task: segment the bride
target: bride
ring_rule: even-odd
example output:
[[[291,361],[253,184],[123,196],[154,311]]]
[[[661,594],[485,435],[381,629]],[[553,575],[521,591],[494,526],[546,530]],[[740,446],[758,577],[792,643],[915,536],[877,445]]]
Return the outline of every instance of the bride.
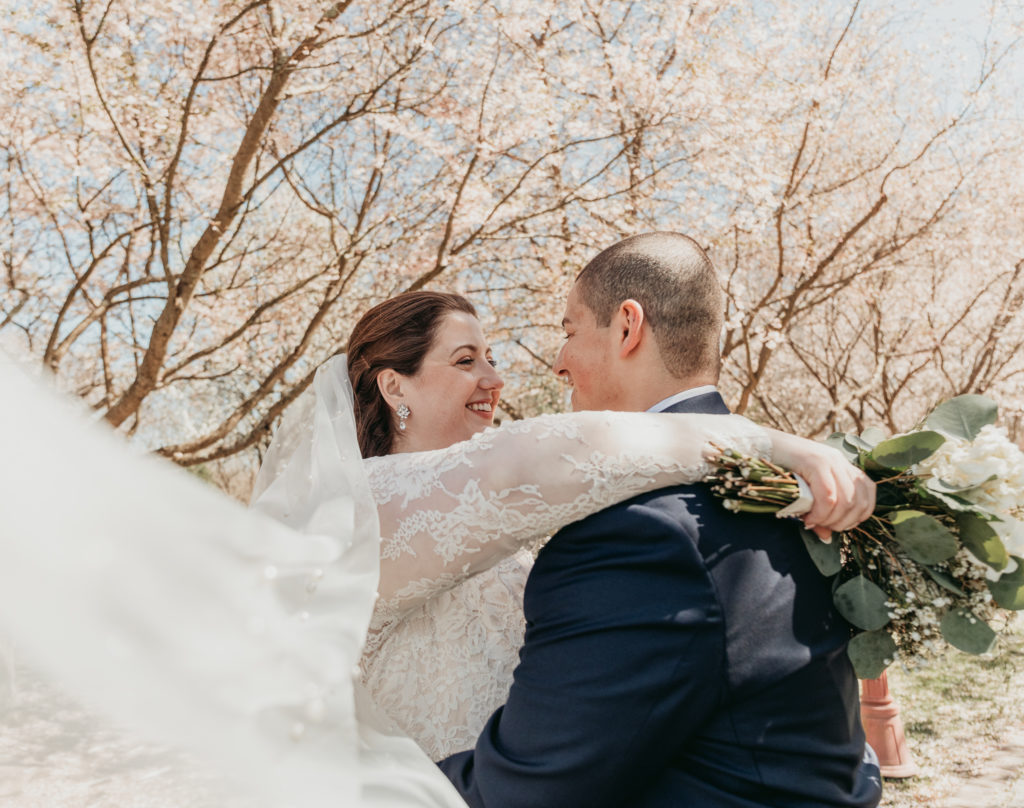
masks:
[[[5,432],[5,463],[0,465],[4,537],[0,567],[0,624],[27,654],[67,691],[147,734],[178,744],[209,760],[239,788],[272,804],[459,805],[459,798],[406,733],[434,758],[469,745],[489,711],[504,699],[522,629],[520,598],[530,556],[520,550],[570,521],[647,489],[700,478],[709,442],[765,453],[804,473],[819,496],[810,517],[816,524],[841,528],[856,520],[860,507],[844,496],[851,468],[818,445],[759,429],[737,417],[588,413],[542,417],[489,430],[501,385],[472,309],[460,298],[427,294],[399,298],[369,313],[353,334],[348,373],[338,358],[324,365],[309,393],[290,410],[259,478],[254,506],[274,520],[244,511],[163,462],[135,456],[7,365],[0,406]],[[413,317],[414,300],[435,313]],[[357,418],[346,397],[351,376]],[[142,782],[147,804],[160,804]]]

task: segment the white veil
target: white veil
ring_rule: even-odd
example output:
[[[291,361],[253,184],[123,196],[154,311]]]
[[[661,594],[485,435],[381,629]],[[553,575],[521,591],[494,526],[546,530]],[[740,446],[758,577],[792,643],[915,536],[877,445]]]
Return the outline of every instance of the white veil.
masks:
[[[133,453],[118,437],[88,419],[69,401],[37,385],[0,352],[0,435],[0,625],[26,655],[76,697],[151,736],[197,752],[260,804],[300,806],[462,806],[450,784],[410,740],[388,734],[363,703],[354,676],[376,590],[379,540],[375,509],[361,470],[342,358],[329,361],[288,418],[299,427],[271,452],[254,507],[275,519],[247,510],[167,462]]]
[[[356,431],[353,393],[347,370],[347,356],[338,354],[319,366],[310,388],[288,409],[263,460],[253,490],[250,507],[306,534],[329,534],[341,542],[350,561],[346,565],[360,581],[347,590],[347,601],[319,605],[319,609],[350,616],[352,633],[347,643],[359,659],[376,596],[380,540],[377,512],[363,469]],[[375,706],[358,681],[353,685],[360,745],[360,769],[363,805],[464,807],[464,802],[447,780],[412,740],[405,738]]]

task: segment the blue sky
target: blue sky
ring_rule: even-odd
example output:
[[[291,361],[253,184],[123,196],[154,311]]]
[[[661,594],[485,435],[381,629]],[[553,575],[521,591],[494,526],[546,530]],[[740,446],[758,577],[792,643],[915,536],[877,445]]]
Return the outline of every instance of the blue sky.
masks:
[[[905,3],[908,9],[917,5],[928,23],[918,31],[907,31],[908,39],[919,38],[924,46],[940,64],[944,55],[963,55],[964,65],[970,72],[977,72],[984,50],[984,44],[989,33],[990,16],[993,3],[989,0],[928,0],[920,4],[902,0],[898,0],[897,7]],[[1024,107],[1024,48],[1019,46],[1004,65],[1003,85],[1015,98],[1014,108],[1019,116]],[[1015,36],[1024,35],[1024,3],[1019,0],[1003,0],[995,5],[1002,6],[1001,20],[1014,18],[1018,21]],[[992,44],[1004,46],[1011,44],[1011,28],[1005,24],[997,26]]]

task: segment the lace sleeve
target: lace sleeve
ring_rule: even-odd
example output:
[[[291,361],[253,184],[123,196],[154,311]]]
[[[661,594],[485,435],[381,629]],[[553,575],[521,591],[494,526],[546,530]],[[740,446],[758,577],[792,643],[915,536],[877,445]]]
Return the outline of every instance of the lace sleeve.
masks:
[[[712,443],[767,457],[771,446],[767,433],[741,416],[728,415],[587,412],[534,418],[488,430],[469,440],[438,451],[390,455],[363,461],[381,521],[380,601],[374,621],[377,630],[437,593],[486,568],[521,547],[583,517],[648,490],[701,480],[708,471],[706,453]]]

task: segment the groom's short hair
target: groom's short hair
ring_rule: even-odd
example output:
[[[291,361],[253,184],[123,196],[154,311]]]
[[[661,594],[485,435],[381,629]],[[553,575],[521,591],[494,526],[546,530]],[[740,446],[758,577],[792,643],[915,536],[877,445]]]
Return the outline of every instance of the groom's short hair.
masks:
[[[682,379],[709,372],[717,379],[721,366],[720,339],[724,315],[724,296],[713,265],[704,250],[690,237],[675,232],[652,232],[629,237],[604,250],[586,265],[577,277],[576,284],[584,303],[594,315],[598,325],[604,327],[610,324],[613,315],[624,300],[634,299],[641,305],[654,336],[663,362],[672,375]]]

